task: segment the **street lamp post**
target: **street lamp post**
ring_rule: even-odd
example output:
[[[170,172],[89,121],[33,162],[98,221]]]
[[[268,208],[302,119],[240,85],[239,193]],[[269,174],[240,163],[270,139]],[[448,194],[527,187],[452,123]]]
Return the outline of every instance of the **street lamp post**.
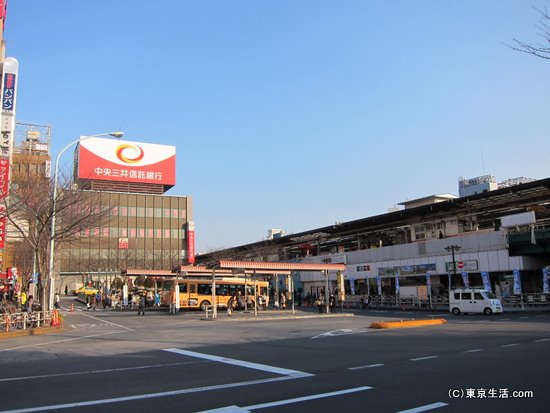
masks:
[[[457,251],[462,247],[458,245],[452,245],[445,247],[445,251],[446,250],[452,254],[453,274],[455,277],[456,278],[457,273],[456,268],[455,251]],[[449,293],[451,289],[451,282],[449,282]]]
[[[51,226],[49,259],[48,276],[49,280],[53,279],[54,255],[56,228],[56,219],[57,213],[56,209],[57,205],[58,177],[59,161],[64,152],[74,145],[84,140],[104,136],[111,136],[117,138],[121,138],[125,133],[118,131],[114,132],[85,136],[81,136],[76,140],[66,145],[59,153],[56,158],[54,176],[53,196],[52,207]],[[45,287],[44,289],[43,298],[44,298],[43,302],[44,308],[46,307],[45,294]],[[50,297],[52,296],[52,292],[50,289]]]

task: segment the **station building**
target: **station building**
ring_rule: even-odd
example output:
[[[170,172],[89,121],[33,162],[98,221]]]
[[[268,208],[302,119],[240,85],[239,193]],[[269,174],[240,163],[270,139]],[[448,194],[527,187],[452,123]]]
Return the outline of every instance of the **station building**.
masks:
[[[539,294],[540,299],[548,299],[548,269],[550,265],[550,177],[500,189],[491,190],[460,197],[447,194],[427,197],[403,203],[403,209],[384,214],[341,223],[197,256],[197,262],[206,265],[214,259],[233,259],[314,263],[342,263],[346,264],[345,281],[347,294],[355,295],[431,297],[448,294],[449,288],[462,287],[467,283],[471,286],[488,286],[501,297],[516,296],[525,293]],[[325,276],[320,273],[297,273],[294,283],[302,289],[302,295],[319,292],[325,286]],[[328,274],[332,285],[336,287],[336,274]]]

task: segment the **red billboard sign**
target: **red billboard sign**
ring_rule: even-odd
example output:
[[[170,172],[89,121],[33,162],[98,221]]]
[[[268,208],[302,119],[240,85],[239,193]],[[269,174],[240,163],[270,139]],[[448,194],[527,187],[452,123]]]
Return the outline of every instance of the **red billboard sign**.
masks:
[[[78,178],[82,179],[116,181],[160,184],[171,186],[175,185],[175,147],[171,146],[100,138],[90,138],[80,141],[78,152]]]
[[[187,260],[188,264],[194,264],[195,262],[195,232],[194,223],[193,221],[189,221],[187,225]]]
[[[0,159],[0,199],[3,198],[7,197],[8,193],[9,181],[9,160],[7,159]]]

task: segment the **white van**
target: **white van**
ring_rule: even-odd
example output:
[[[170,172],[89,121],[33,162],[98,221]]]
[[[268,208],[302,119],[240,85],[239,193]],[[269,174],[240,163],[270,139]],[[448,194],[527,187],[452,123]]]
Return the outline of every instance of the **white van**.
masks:
[[[494,313],[502,313],[503,309],[500,300],[496,298],[492,292],[483,289],[467,288],[451,290],[449,298],[449,311],[456,315],[463,313],[483,313],[486,315],[490,315]]]

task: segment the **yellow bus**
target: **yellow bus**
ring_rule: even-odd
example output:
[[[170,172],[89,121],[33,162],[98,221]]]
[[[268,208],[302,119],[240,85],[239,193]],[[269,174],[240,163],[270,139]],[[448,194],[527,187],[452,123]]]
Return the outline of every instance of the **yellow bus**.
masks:
[[[245,279],[233,277],[225,278],[216,278],[216,282],[215,294],[217,307],[222,308],[230,307],[233,309],[239,305],[244,306],[245,298],[247,299],[247,308],[254,309],[256,297],[258,298],[258,308],[267,308],[269,298],[268,289],[269,283],[265,281],[246,279],[246,292],[245,289]],[[188,278],[165,280],[162,285],[161,298],[161,305],[168,306],[176,302],[174,294],[176,290],[176,282],[179,295],[179,309],[199,309],[204,310],[212,305],[212,279],[207,277],[201,278],[194,278]],[[254,288],[257,287],[257,296]]]

